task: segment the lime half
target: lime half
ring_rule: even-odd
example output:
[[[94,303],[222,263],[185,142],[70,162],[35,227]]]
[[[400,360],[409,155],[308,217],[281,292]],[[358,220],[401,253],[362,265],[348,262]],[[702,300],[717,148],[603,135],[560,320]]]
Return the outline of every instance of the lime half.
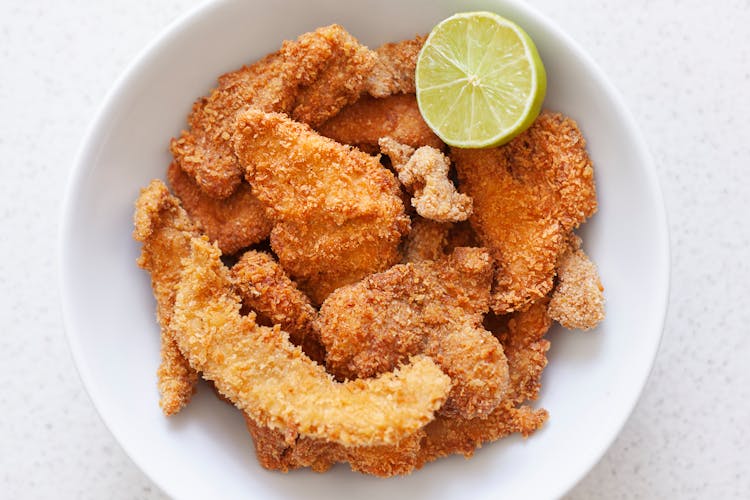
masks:
[[[488,12],[468,12],[454,15],[444,20],[433,29],[420,52],[416,68],[416,85],[417,99],[422,116],[433,131],[448,145],[466,148],[483,148],[504,144],[529,127],[540,112],[546,89],[546,72],[533,41],[518,25],[496,14]]]

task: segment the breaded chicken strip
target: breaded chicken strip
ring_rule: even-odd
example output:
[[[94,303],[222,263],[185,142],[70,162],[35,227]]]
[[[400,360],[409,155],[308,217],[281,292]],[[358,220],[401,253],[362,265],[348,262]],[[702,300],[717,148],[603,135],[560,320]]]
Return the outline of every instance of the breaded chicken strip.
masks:
[[[336,115],[317,128],[318,132],[339,142],[357,147],[363,151],[372,154],[377,154],[380,150],[378,142],[380,138],[388,136],[401,143],[415,148],[427,145],[442,150],[445,145],[432,131],[422,119],[414,94],[394,95],[380,99],[376,99],[365,95],[356,102],[344,108]]]
[[[605,317],[603,289],[596,266],[581,249],[581,240],[576,235],[571,235],[569,247],[560,257],[557,268],[557,282],[549,306],[549,316],[567,329],[589,330],[596,327]]]
[[[499,314],[522,309],[532,302],[548,294],[552,288],[558,258],[565,247],[566,235],[595,212],[597,207],[592,163],[585,149],[585,141],[574,121],[559,114],[546,112],[541,114],[529,129],[504,146],[491,149],[451,149],[451,155],[456,166],[461,190],[473,198],[474,212],[470,220],[482,244],[491,249],[498,266],[491,306]]]
[[[319,336],[314,322],[317,312],[312,306],[308,297],[299,290],[296,285],[284,272],[272,256],[264,252],[251,250],[244,253],[237,263],[230,270],[232,280],[245,308],[253,311],[262,319],[272,325],[278,325],[289,334],[291,342],[301,347],[310,358],[322,364],[324,360],[324,352],[318,340]]]
[[[418,55],[427,37],[420,35],[413,39],[384,44],[375,51],[377,60],[367,80],[367,91],[372,97],[381,98],[400,93],[407,94],[416,92],[415,81],[415,72]]]
[[[540,378],[547,361],[545,355],[550,343],[542,338],[552,324],[546,312],[547,298],[532,305],[527,311],[512,314],[510,320],[493,316],[485,323],[503,340],[509,363],[510,383],[506,397],[488,416],[470,419],[440,415],[425,427],[395,445],[368,447],[345,447],[322,440],[303,437],[294,434],[288,435],[262,427],[246,416],[246,422],[255,442],[256,454],[261,465],[269,469],[286,471],[297,468],[309,467],[318,472],[326,471],[336,462],[349,462],[353,470],[373,475],[386,477],[399,474],[407,474],[440,457],[460,453],[469,458],[484,443],[491,442],[513,433],[519,433],[526,437],[542,426],[549,416],[546,410],[533,408],[522,403],[537,398],[540,386]]]
[[[213,381],[219,391],[261,426],[289,433],[329,440],[347,446],[393,444],[412,434],[432,419],[435,412],[443,403],[452,382],[428,357],[415,356],[405,365],[376,379],[336,383],[328,373],[289,341],[288,335],[277,326],[272,328],[257,325],[254,314],[240,315],[241,300],[233,289],[229,272],[220,259],[220,251],[203,237],[191,239],[191,253],[183,262],[185,267],[178,284],[174,315],[172,321],[175,340],[193,368],[200,371],[205,379]]]
[[[365,88],[366,80],[375,62],[375,55],[338,25],[330,25],[302,35],[295,41],[285,41],[280,50],[251,65],[221,76],[218,87],[195,103],[188,119],[190,129],[171,142],[171,150],[180,167],[196,180],[201,189],[214,198],[224,198],[232,194],[240,184],[244,172],[237,161],[230,142],[237,114],[250,106],[267,111],[283,112],[298,120],[315,126],[324,122],[346,105],[357,100]]]
[[[252,194],[250,186],[243,182],[232,195],[223,199],[213,198],[202,191],[191,177],[184,172],[174,161],[168,168],[167,176],[170,186],[179,199],[188,214],[211,240],[216,242],[224,254],[233,254],[244,248],[257,243],[268,237],[271,229],[271,223],[265,215],[264,205]]]
[[[176,289],[182,268],[181,259],[190,253],[190,238],[199,234],[196,228],[175,197],[170,194],[166,186],[161,181],[155,180],[142,190],[136,202],[134,219],[135,227],[133,235],[136,240],[142,242],[142,250],[137,264],[150,273],[153,291],[157,304],[157,318],[161,328],[161,363],[157,373],[160,396],[160,406],[165,415],[169,416],[177,413],[189,402],[194,392],[198,377],[178,348],[175,342],[172,324]]]
[[[379,140],[381,151],[389,157],[393,167],[398,173],[399,181],[409,190],[413,193],[412,204],[419,215],[425,218],[439,222],[457,222],[467,220],[472,212],[472,200],[469,196],[457,192],[455,187],[449,178],[450,160],[438,150],[429,146],[423,146],[415,149],[405,144],[401,144],[390,137],[384,137]]]
[[[398,246],[402,235],[408,232],[409,221],[400,198],[398,184],[392,173],[380,165],[378,159],[319,135],[306,125],[295,122],[285,116],[251,109],[239,117],[234,142],[237,155],[253,188],[253,193],[267,206],[267,214],[274,224],[271,236],[271,245],[281,265],[309,296],[315,304],[320,304],[333,290],[391,266],[399,260]]]
[[[391,370],[414,355],[424,353],[432,358],[455,383],[441,413],[472,417],[488,415],[505,395],[508,373],[507,363],[502,348],[492,334],[481,328],[482,316],[488,310],[489,294],[492,275],[492,263],[485,249],[459,248],[449,257],[436,261],[397,265],[384,272],[369,276],[360,282],[339,289],[329,296],[321,307],[318,322],[321,340],[327,351],[326,361],[328,369],[339,378],[371,377]]]

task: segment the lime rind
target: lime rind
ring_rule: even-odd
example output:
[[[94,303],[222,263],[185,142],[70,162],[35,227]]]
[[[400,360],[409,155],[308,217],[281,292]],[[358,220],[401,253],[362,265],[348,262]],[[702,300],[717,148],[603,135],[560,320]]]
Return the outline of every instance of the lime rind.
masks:
[[[531,125],[541,109],[546,89],[546,72],[533,41],[520,27],[499,15],[488,12],[471,12],[457,14],[443,21],[433,29],[419,54],[416,74],[417,100],[426,123],[446,143],[453,146],[469,148],[492,147],[506,143]],[[489,134],[486,128],[488,122],[496,126]],[[471,82],[472,75],[479,75],[480,82]]]

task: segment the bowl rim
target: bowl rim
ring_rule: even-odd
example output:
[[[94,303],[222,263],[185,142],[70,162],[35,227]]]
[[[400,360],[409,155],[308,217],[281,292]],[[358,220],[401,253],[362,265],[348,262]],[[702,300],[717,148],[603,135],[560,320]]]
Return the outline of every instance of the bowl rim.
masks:
[[[78,373],[88,398],[102,422],[128,457],[153,483],[170,496],[175,497],[174,489],[140,464],[130,444],[115,432],[105,417],[105,413],[92,393],[93,377],[85,360],[79,338],[74,332],[69,295],[65,291],[70,289],[71,277],[65,266],[68,256],[75,201],[79,192],[89,159],[96,149],[96,138],[111,115],[120,95],[159,52],[159,47],[199,20],[205,14],[235,0],[204,0],[175,18],[142,48],[119,75],[106,93],[88,125],[74,159],[64,191],[59,219],[57,258],[60,301],[63,330]],[[567,494],[598,464],[620,434],[641,398],[651,374],[664,335],[671,287],[671,246],[667,212],[652,153],[641,131],[618,90],[589,54],[570,36],[538,9],[520,0],[499,0],[499,4],[504,3],[534,19],[546,32],[563,41],[570,51],[597,76],[598,82],[631,133],[645,161],[642,167],[650,194],[658,210],[653,214],[658,232],[659,259],[663,263],[659,280],[662,292],[653,294],[659,298],[658,310],[662,312],[658,321],[659,333],[653,336],[648,367],[639,378],[639,389],[628,403],[628,411],[621,414],[613,428],[618,429],[600,443],[583,468],[576,474],[561,482],[559,496]]]

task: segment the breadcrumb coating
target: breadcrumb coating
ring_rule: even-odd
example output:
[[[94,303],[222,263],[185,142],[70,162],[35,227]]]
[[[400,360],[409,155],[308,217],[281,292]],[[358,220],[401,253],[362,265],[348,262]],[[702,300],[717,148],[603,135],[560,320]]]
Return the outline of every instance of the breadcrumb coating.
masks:
[[[442,150],[445,146],[424,121],[418,107],[414,94],[400,94],[378,99],[365,95],[356,102],[344,108],[337,114],[316,129],[320,133],[341,143],[354,146],[367,153],[375,154],[380,151],[378,139],[388,136],[399,142],[416,148],[426,145]]]
[[[389,137],[383,137],[378,141],[382,152],[390,157],[392,165],[397,172],[399,180],[405,187],[413,192],[412,204],[419,215],[425,218],[439,222],[457,222],[467,220],[472,213],[472,200],[469,196],[457,192],[455,187],[449,178],[450,160],[438,150],[429,146],[422,146],[415,150],[407,145],[401,144]]]
[[[234,142],[237,155],[244,167],[254,193],[267,207],[267,214],[274,223],[271,235],[271,245],[281,265],[317,305],[335,289],[357,281],[369,274],[386,269],[400,260],[398,249],[402,235],[408,232],[410,219],[405,215],[396,179],[376,158],[321,136],[306,125],[292,121],[287,116],[250,109],[239,117]]]
[[[432,261],[437,260],[445,256],[445,249],[448,244],[448,238],[451,228],[451,224],[437,222],[417,216],[412,219],[411,230],[404,241],[403,248],[402,263],[414,263],[427,260]]]
[[[265,207],[252,193],[249,185],[243,182],[230,197],[222,199],[213,198],[202,191],[191,177],[184,172],[174,161],[168,168],[167,175],[170,186],[191,218],[210,240],[216,242],[224,254],[233,254],[242,249],[257,243],[267,238],[271,230],[271,222],[265,215]]]
[[[318,323],[321,340],[327,351],[326,364],[331,372],[341,378],[371,377],[391,370],[412,356],[421,353],[428,355],[450,376],[454,384],[441,413],[462,415],[469,418],[487,415],[497,406],[505,393],[508,374],[506,360],[501,346],[493,336],[481,327],[482,316],[488,310],[489,294],[492,275],[492,263],[485,249],[459,248],[449,257],[436,261],[397,265],[386,271],[369,276],[360,282],[339,289],[329,296],[321,307]]]
[[[309,299],[284,272],[272,256],[264,252],[251,250],[244,253],[230,271],[235,288],[242,300],[243,307],[252,311],[272,325],[279,325],[281,329],[288,333],[291,341],[302,348],[305,354],[316,362],[324,363],[324,351],[318,340],[319,336],[314,321],[318,313],[312,306]]]
[[[295,119],[315,126],[324,122],[346,105],[357,100],[367,85],[367,79],[376,61],[376,56],[338,25],[330,25],[302,35],[296,41],[285,41],[280,50],[251,65],[221,76],[216,89],[196,102],[188,119],[189,130],[183,131],[180,137],[172,140],[170,147],[175,159],[182,169],[195,179],[200,188],[214,198],[225,198],[233,193],[240,184],[244,173],[233,152],[231,141],[237,114],[250,106],[263,110],[287,113]]]
[[[529,129],[504,146],[490,149],[450,149],[457,171],[461,190],[473,198],[474,212],[470,220],[482,244],[491,249],[498,266],[493,292],[492,309],[499,314],[520,310],[549,293],[552,289],[558,257],[565,248],[566,235],[595,212],[597,206],[592,163],[585,149],[585,141],[575,121],[560,114],[543,112]]]
[[[423,35],[419,35],[412,39],[384,44],[375,50],[377,59],[367,79],[366,89],[372,97],[383,98],[395,94],[412,94],[416,92],[415,81],[415,72],[418,55],[427,37]]]
[[[580,247],[581,243],[580,238],[573,236],[570,248],[562,254],[558,262],[557,271],[557,282],[549,306],[549,316],[567,329],[589,330],[596,327],[605,317],[603,288],[596,266]]]
[[[195,390],[198,378],[197,372],[192,369],[175,342],[172,321],[174,310],[176,288],[182,268],[181,259],[190,253],[190,238],[199,234],[197,229],[181,206],[176,198],[170,194],[164,183],[158,180],[154,180],[142,190],[135,204],[134,224],[135,228],[133,237],[143,245],[137,264],[150,273],[153,292],[157,303],[157,319],[160,325],[161,335],[161,362],[157,372],[160,397],[159,405],[166,416],[174,415],[188,404]]]
[[[426,356],[415,356],[405,365],[374,379],[336,383],[323,367],[306,357],[301,349],[291,344],[287,334],[277,326],[272,328],[257,325],[254,314],[240,315],[241,300],[233,289],[229,272],[220,259],[220,251],[203,237],[191,239],[191,254],[183,261],[185,266],[178,286],[173,320],[175,339],[192,366],[208,380],[212,380],[219,391],[261,426],[335,442],[346,446],[394,444],[415,432],[433,418],[434,413],[443,403],[451,385],[450,379]]]

